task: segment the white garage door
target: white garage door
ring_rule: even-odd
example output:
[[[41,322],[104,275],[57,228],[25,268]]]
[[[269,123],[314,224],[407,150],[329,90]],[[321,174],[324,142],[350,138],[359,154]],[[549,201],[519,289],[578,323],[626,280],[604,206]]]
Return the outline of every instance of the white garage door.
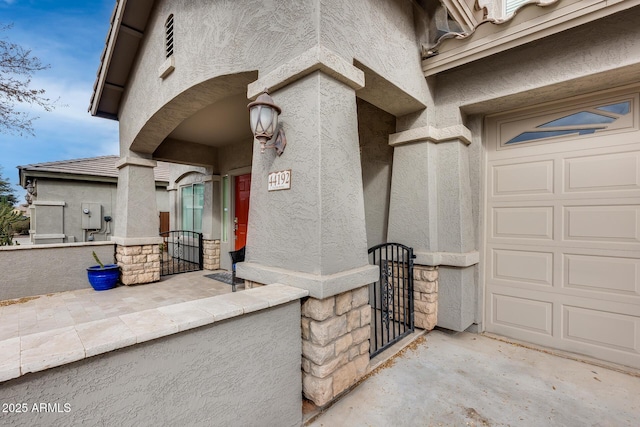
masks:
[[[485,289],[485,329],[493,333],[634,367],[640,368],[640,143],[638,94],[626,91],[574,102],[570,105],[540,107],[536,110],[487,118],[487,162],[484,269]]]

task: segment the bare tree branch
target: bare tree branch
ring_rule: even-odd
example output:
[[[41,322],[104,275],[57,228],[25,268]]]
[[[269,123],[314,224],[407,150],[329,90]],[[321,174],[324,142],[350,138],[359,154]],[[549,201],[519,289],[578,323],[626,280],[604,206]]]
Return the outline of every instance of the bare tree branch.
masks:
[[[55,107],[55,102],[44,96],[45,89],[30,89],[31,79],[34,73],[47,69],[50,65],[43,65],[39,59],[32,55],[31,51],[9,41],[4,37],[0,36],[0,133],[26,135],[24,134],[34,135],[33,122],[37,117],[32,117],[27,113],[16,110],[16,104],[23,104],[38,105],[48,112],[52,111]],[[11,29],[12,25],[6,25],[0,24],[0,34]]]

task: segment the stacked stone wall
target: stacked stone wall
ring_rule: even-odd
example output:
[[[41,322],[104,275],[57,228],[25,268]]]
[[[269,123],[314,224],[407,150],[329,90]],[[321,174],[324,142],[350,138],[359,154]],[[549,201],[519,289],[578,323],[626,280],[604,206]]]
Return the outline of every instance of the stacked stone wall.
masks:
[[[121,270],[121,283],[127,285],[142,284],[160,281],[160,248],[158,244],[152,245],[145,245],[125,246],[117,245],[116,250],[116,260]]]
[[[438,267],[418,265],[414,265],[414,322],[416,327],[427,330],[431,330],[436,326],[437,320],[438,282]]]
[[[391,288],[388,291],[390,295],[393,295],[393,300],[389,299],[388,303],[394,305],[390,306],[392,319],[394,320],[403,323],[409,324],[409,319],[404,318],[410,313],[409,306],[410,305],[408,287],[408,263],[403,263],[393,262],[388,265],[388,282]],[[378,288],[377,293],[383,292]]]
[[[321,300],[309,297],[302,305],[302,348],[303,394],[317,405],[322,407],[356,383],[369,370],[369,346],[371,314],[368,285]]]
[[[220,240],[203,240],[203,268],[207,270],[216,270],[220,269]]]

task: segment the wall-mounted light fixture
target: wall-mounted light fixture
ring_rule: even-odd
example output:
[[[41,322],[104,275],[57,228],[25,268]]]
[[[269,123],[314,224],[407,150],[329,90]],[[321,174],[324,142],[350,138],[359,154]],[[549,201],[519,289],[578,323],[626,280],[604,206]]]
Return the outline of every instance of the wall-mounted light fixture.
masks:
[[[29,180],[27,180],[27,184],[25,188],[26,188],[27,192],[32,196],[36,196],[37,195],[36,186],[36,180],[34,179],[33,181]]]
[[[282,154],[286,145],[286,137],[283,129],[279,129],[276,136],[275,141],[267,145],[267,142],[273,138],[278,126],[278,117],[281,112],[281,108],[275,104],[272,98],[265,89],[263,93],[254,101],[248,104],[248,108],[250,113],[250,123],[252,132],[254,136],[260,143],[262,154],[266,148],[274,148],[279,156]]]
[[[35,178],[33,181],[29,180],[27,180],[27,184],[25,188],[27,190],[27,194],[25,195],[25,199],[29,205],[31,205],[33,200],[33,197],[37,195],[36,182]]]

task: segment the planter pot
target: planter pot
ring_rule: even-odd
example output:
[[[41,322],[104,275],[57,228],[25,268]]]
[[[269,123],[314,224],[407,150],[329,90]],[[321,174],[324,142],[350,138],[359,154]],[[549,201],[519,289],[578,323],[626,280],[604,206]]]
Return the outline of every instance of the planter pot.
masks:
[[[94,290],[99,291],[111,289],[115,287],[119,279],[119,272],[120,274],[119,266],[115,264],[107,264],[102,269],[99,265],[87,267],[88,279]]]

